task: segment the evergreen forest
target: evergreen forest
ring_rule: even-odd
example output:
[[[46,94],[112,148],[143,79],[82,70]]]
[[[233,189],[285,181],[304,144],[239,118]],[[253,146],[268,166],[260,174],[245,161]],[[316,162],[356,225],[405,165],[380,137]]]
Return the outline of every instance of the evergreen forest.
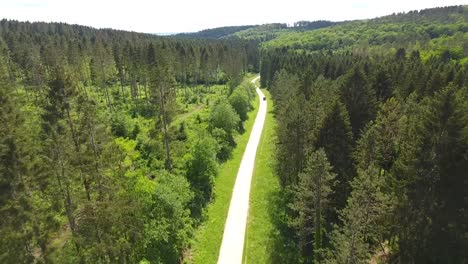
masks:
[[[468,6],[449,6],[393,14],[372,19],[348,21],[299,21],[291,25],[281,23],[226,27],[167,36],[57,23],[0,20],[0,263],[215,263],[217,259],[199,259],[196,246],[217,218],[226,218],[222,213],[213,218],[210,208],[215,201],[231,194],[232,187],[217,185],[229,161],[240,160],[245,142],[239,139],[249,135],[258,99],[252,79],[259,74],[261,87],[268,95],[272,119],[276,120],[271,147],[258,149],[257,154],[269,156],[267,165],[257,161],[255,167],[269,166],[280,191],[268,197],[268,215],[262,218],[275,230],[265,238],[266,256],[256,256],[268,263],[316,263],[339,264],[384,263],[468,263]],[[251,192],[270,189],[271,185],[252,185]],[[218,241],[204,238],[210,243],[219,250]]]

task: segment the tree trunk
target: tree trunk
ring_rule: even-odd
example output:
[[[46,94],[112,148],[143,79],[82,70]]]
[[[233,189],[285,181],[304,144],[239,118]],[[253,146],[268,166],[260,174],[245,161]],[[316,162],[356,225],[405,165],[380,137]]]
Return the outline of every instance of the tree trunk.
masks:
[[[160,117],[162,120],[163,127],[164,133],[164,138],[166,153],[166,169],[170,171],[172,170],[171,160],[170,156],[169,141],[167,127],[167,115],[165,107],[165,103],[164,96],[162,91],[163,87],[159,86],[160,101],[161,111]]]

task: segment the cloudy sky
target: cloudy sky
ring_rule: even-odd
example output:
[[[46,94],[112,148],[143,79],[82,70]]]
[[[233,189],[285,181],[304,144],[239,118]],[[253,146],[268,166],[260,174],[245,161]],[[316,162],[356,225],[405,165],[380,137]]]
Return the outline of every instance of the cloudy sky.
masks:
[[[0,0],[0,18],[16,19],[22,21],[31,21],[62,22],[85,25],[101,28],[110,28],[151,33],[176,32],[189,32],[221,26],[259,24],[277,22],[291,23],[301,20],[331,20],[335,21],[357,19],[370,18],[398,12],[441,6],[468,4],[468,0],[284,0],[280,1],[274,0],[73,0]]]

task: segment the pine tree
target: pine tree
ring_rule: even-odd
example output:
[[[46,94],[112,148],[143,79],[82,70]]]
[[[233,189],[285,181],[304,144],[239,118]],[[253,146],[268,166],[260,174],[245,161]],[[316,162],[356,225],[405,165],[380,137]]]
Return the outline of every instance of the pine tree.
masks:
[[[382,105],[375,121],[370,122],[363,131],[362,136],[357,143],[356,151],[354,154],[357,166],[362,169],[366,169],[369,165],[373,163],[387,172],[390,171],[395,161],[398,157],[398,145],[404,125],[403,121],[404,119],[402,110],[400,105],[396,99],[391,98]]]
[[[467,123],[467,96],[466,87],[458,91],[453,84],[436,93],[433,98],[426,98],[416,114],[410,121],[410,127],[404,142],[405,146],[395,169],[395,175],[399,175],[405,188],[401,195],[397,221],[401,224],[398,234],[399,251],[398,256],[402,262],[427,263],[464,263],[468,258],[466,250],[468,246],[466,238],[467,232],[467,215],[461,213],[467,206],[468,188],[466,178],[466,173],[468,166],[466,154],[468,150]]]
[[[167,50],[163,49],[159,52],[153,44],[148,45],[148,71],[150,83],[150,87],[151,103],[155,106],[158,111],[159,122],[162,126],[164,137],[164,141],[166,153],[166,169],[171,170],[172,168],[172,164],[169,145],[168,127],[175,110],[175,79],[166,54]]]
[[[323,247],[324,236],[326,228],[326,221],[331,209],[329,206],[329,197],[331,194],[335,176],[330,165],[327,160],[326,155],[322,148],[311,154],[308,158],[306,166],[303,172],[299,174],[299,181],[295,189],[295,197],[293,202],[288,206],[294,211],[296,216],[290,224],[295,229],[300,240],[300,245],[307,263],[320,263],[320,253]]]
[[[352,134],[347,113],[345,108],[339,101],[335,101],[330,111],[324,120],[317,139],[316,146],[324,149],[329,161],[333,168],[333,172],[337,174],[336,178],[338,182],[335,187],[333,196],[331,198],[331,204],[336,210],[340,210],[344,208],[346,204],[346,200],[350,192],[350,188],[349,184],[354,175],[354,170],[351,157],[352,151]]]
[[[348,263],[353,264],[364,263],[368,263],[371,255],[377,245],[380,247],[381,239],[381,232],[379,222],[389,216],[391,212],[390,208],[391,200],[382,190],[384,186],[383,176],[376,166],[372,164],[365,170],[358,170],[358,175],[351,184],[352,188],[352,192],[348,200],[348,204],[340,213],[340,217],[343,224],[342,226],[335,225],[334,229],[331,235],[331,248],[324,253],[325,263]]]
[[[0,262],[10,263],[19,262],[33,262],[33,231],[31,227],[31,221],[34,216],[28,213],[28,209],[32,204],[28,183],[27,166],[28,166],[26,157],[25,148],[22,144],[21,127],[25,120],[12,93],[12,87],[8,87],[8,83],[3,64],[0,68],[0,104],[3,108],[0,112],[0,216],[2,220],[0,224],[0,235],[2,239],[0,246]]]
[[[369,85],[366,77],[360,68],[356,65],[345,78],[341,92],[342,100],[346,106],[348,112],[351,125],[352,126],[353,136],[357,138],[366,124],[375,117],[376,109],[376,102],[375,93]]]
[[[277,153],[278,159],[284,161],[279,163],[277,168],[281,183],[285,186],[297,183],[298,175],[303,169],[305,162],[305,158],[307,134],[308,129],[304,109],[306,102],[304,96],[298,92],[299,84],[297,77],[289,74],[285,71],[280,71],[275,77],[272,87],[272,92],[275,102],[275,111],[278,116],[278,123],[282,125],[277,126],[277,133],[279,140]]]

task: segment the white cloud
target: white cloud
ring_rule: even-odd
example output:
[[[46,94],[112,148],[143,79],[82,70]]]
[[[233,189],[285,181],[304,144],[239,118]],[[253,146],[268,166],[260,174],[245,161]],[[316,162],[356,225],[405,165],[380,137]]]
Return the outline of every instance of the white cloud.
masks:
[[[222,26],[256,24],[279,22],[292,23],[299,20],[345,20],[369,18],[385,15],[397,12],[441,6],[467,4],[467,0],[338,0],[291,0],[285,1],[269,0],[197,0],[158,0],[83,0],[77,1],[61,0],[0,0],[0,18],[34,21],[47,21],[64,22],[99,27],[105,27],[142,32],[186,32]]]

